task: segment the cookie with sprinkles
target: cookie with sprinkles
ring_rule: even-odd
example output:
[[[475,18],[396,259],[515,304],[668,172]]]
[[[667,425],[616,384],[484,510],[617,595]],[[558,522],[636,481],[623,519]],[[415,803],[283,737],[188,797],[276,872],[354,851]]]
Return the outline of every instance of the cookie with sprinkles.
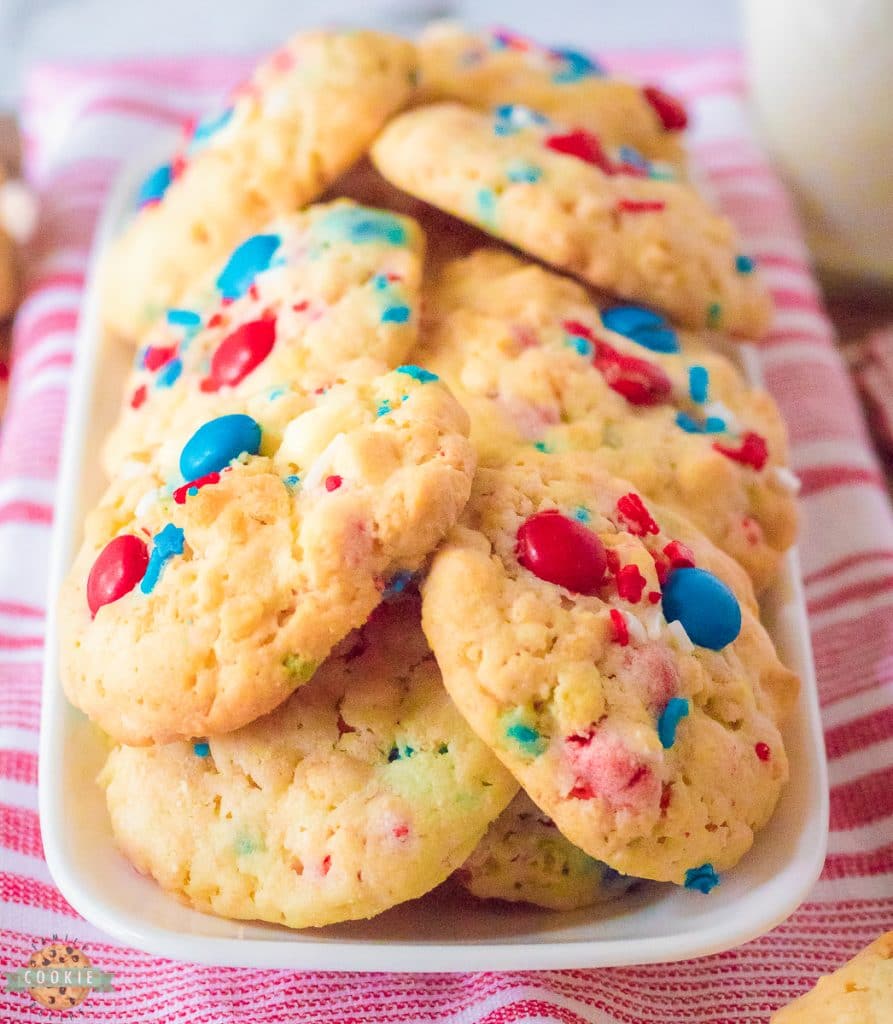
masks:
[[[452,102],[412,110],[393,119],[371,147],[372,158],[381,173],[398,187],[583,280],[628,300],[650,304],[686,326],[719,328],[755,339],[765,334],[772,313],[771,300],[752,261],[740,259],[740,243],[730,221],[713,210],[687,183],[652,179],[617,165],[591,131],[553,121],[528,107],[506,104],[487,114]]]
[[[279,446],[267,451],[262,424],[242,413],[227,414],[205,423],[182,445],[178,474],[168,480],[156,472],[116,479],[86,524],[84,541],[60,597],[61,675],[67,696],[118,741],[136,745],[228,732],[270,711],[306,682],[340,639],[367,619],[384,595],[401,588],[454,523],[468,496],[474,465],[466,414],[434,375],[409,364],[381,376],[332,388],[287,426]]]
[[[682,136],[688,120],[685,109],[677,99],[653,86],[641,86],[608,76],[595,57],[572,48],[547,48],[523,36],[497,29],[475,33],[456,23],[442,22],[429,26],[420,37],[418,45],[421,72],[419,94],[427,103],[453,99],[486,112],[505,104],[521,103],[561,122],[571,123],[598,136],[616,164],[625,165],[645,175],[667,179],[684,176],[685,158]]]
[[[241,240],[278,215],[295,211],[321,194],[330,183],[360,157],[387,119],[410,99],[417,73],[413,44],[397,37],[368,31],[314,31],[296,35],[259,67],[250,81],[236,89],[223,109],[187,127],[184,143],[168,164],[151,174],[140,190],[135,218],[111,250],[104,266],[103,315],[108,328],[135,342],[165,309],[177,306],[191,282],[219,260]]]
[[[433,889],[461,864],[517,789],[512,777],[467,726],[450,701],[419,626],[417,600],[381,606],[364,627],[343,641],[306,687],[271,714],[235,732],[202,742],[113,750],[101,775],[116,841],[135,866],[200,910],[228,917],[267,921],[298,929],[369,917]]]
[[[476,897],[514,903],[525,903],[558,911],[569,911],[616,899],[628,892],[636,880],[619,874],[573,845],[558,830],[554,824],[522,790],[491,826],[472,854],[455,876],[459,884]]]
[[[787,468],[786,430],[775,403],[764,391],[748,386],[731,362],[709,348],[703,335],[673,327],[664,317],[645,307],[603,303],[600,310],[577,282],[491,248],[449,263],[426,279],[423,327],[414,359],[439,373],[472,416],[472,437],[484,464],[498,465],[512,449],[536,447],[549,452],[589,449],[611,473],[628,479],[649,498],[687,515],[719,547],[743,564],[760,590],[776,576],[783,553],[796,540],[796,480]]]
[[[227,412],[244,412],[263,422],[268,445],[278,441],[286,424],[313,402],[314,392],[351,377],[370,374],[370,367],[391,368],[403,363],[416,338],[418,298],[424,242],[420,229],[410,218],[340,200],[278,218],[239,243],[223,262],[187,294],[181,307],[168,310],[143,341],[124,389],[121,416],[104,444],[104,467],[111,477],[125,465],[129,473],[155,460],[165,469],[175,467],[180,444],[201,422]]]
[[[795,700],[798,679],[781,664],[757,617],[755,602],[743,571],[680,518],[643,500],[627,483],[610,477],[590,453],[547,456],[536,451],[522,454],[501,468],[479,470],[462,520],[435,556],[423,588],[423,627],[456,706],[568,840],[620,873],[706,890],[745,853],[773,811],[789,771],[779,722]]]

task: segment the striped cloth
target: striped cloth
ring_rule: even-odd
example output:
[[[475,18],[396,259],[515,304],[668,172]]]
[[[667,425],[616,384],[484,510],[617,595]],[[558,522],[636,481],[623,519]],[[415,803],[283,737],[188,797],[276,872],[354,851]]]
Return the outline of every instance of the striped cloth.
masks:
[[[38,68],[30,79],[24,115],[28,175],[43,197],[44,207],[29,292],[16,323],[10,400],[0,442],[0,970],[21,965],[46,936],[74,937],[101,969],[115,972],[115,993],[92,994],[82,1010],[90,1021],[175,1022],[473,1022],[766,1022],[769,1014],[893,924],[893,518],[853,390],[837,353],[787,196],[747,132],[741,66],[733,54],[694,56],[614,55],[613,65],[638,76],[663,82],[691,104],[698,127],[693,144],[716,200],[737,222],[773,289],[780,314],[762,356],[766,380],[784,410],[791,433],[794,467],[803,481],[803,562],[831,769],[831,840],[824,874],[802,909],[771,933],[732,952],[675,965],[589,971],[423,975],[330,974],[207,968],[155,959],[110,942],[75,914],[52,884],[43,859],[36,806],[37,743],[46,563],[59,450],[88,245],[110,181],[126,155],[143,146],[152,133],[206,107],[247,68],[237,60],[204,59]],[[26,994],[0,994],[0,1020],[43,1020]]]

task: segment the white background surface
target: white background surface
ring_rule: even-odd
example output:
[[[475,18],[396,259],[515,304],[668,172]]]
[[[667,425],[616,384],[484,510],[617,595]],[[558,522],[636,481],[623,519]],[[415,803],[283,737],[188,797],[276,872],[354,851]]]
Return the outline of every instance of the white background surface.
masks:
[[[535,36],[544,42],[572,44],[591,48],[728,45],[738,41],[736,0],[475,0],[0,0],[0,105],[13,105],[20,92],[23,72],[31,61],[49,58],[82,59],[138,54],[225,51],[254,51],[275,45],[284,35],[303,26],[340,22],[372,24],[410,30],[432,17],[452,16],[483,25],[500,24]]]

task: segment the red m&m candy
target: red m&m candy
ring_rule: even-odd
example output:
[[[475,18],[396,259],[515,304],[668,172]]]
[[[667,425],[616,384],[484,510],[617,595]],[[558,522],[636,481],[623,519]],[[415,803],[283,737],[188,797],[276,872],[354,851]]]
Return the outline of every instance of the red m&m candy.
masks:
[[[521,565],[542,579],[581,594],[594,594],[602,584],[606,569],[606,556],[604,547],[598,536],[576,520],[566,517],[555,509],[534,514],[522,524],[517,533],[516,554]]]
[[[209,376],[201,384],[202,391],[216,391],[225,386],[235,387],[262,362],[266,359],[273,347],[276,337],[276,322],[274,318],[251,321],[240,325],[221,342],[211,359]]]
[[[631,404],[641,406],[648,406],[660,404],[668,400],[672,392],[672,381],[658,365],[620,352],[603,342],[598,342],[593,361],[595,367],[601,372],[609,386],[620,394]]]
[[[132,534],[125,534],[115,538],[106,545],[95,561],[88,577],[86,591],[88,605],[93,617],[102,606],[115,602],[133,589],[144,576],[149,558],[146,544],[138,537]]]
[[[687,113],[681,102],[671,95],[654,86],[647,86],[642,90],[644,96],[657,114],[665,130],[674,131],[685,129],[688,123]]]

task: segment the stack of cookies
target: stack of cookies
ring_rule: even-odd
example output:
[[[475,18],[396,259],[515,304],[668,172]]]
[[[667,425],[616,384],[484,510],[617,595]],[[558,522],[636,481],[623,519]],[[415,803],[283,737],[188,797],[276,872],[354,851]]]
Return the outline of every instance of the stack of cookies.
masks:
[[[621,896],[640,878],[709,892],[748,849],[772,814],[789,772],[780,728],[798,689],[760,622],[757,594],[771,584],[796,533],[794,486],[779,412],[716,347],[734,335],[757,340],[772,312],[755,263],[740,251],[733,227],[700,196],[686,173],[683,107],[663,91],[609,79],[589,57],[510,36],[435,25],[416,44],[370,31],[299,34],[266,61],[221,111],[189,127],[179,151],[142,184],[134,217],[105,260],[104,311],[107,330],[136,351],[119,418],[100,453],[109,480],[60,597],[65,691],[111,741],[101,778],[116,840],[134,866],[201,911],[301,928],[372,916],[452,879],[454,891],[566,910]]]

